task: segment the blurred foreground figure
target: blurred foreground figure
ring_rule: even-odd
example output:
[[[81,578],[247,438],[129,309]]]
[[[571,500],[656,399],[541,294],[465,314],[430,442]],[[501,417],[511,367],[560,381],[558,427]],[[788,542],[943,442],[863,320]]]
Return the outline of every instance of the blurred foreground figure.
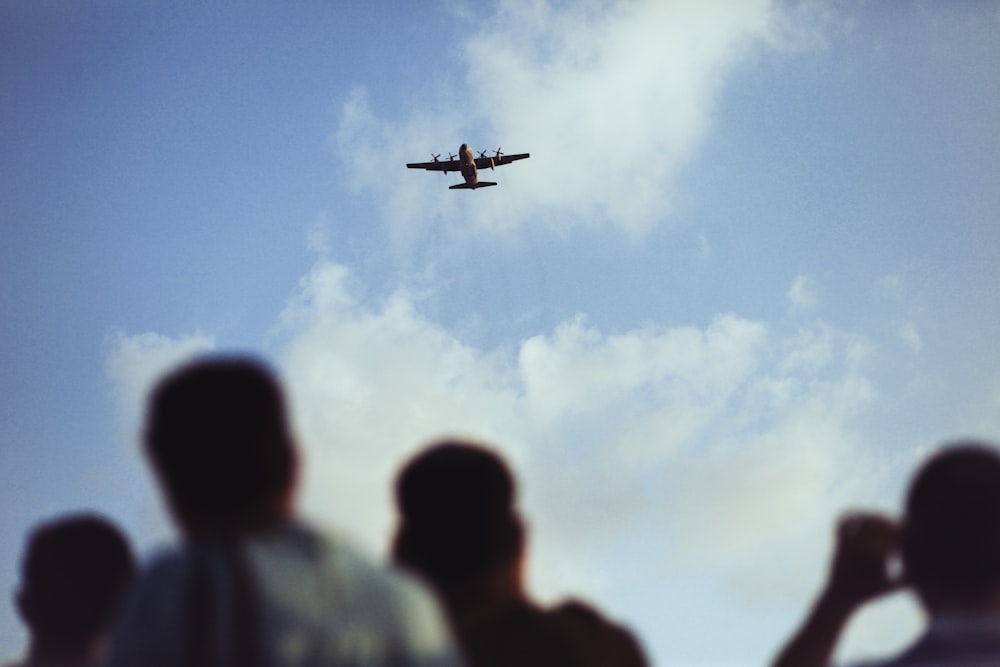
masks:
[[[88,667],[98,664],[114,614],[121,597],[136,571],[135,559],[126,539],[114,525],[96,515],[78,514],[57,519],[41,525],[30,536],[22,563],[22,583],[16,599],[19,612],[30,631],[28,658],[18,667]]]
[[[566,667],[587,666],[630,667],[646,664],[637,642],[627,631],[606,621],[594,610],[574,601],[548,611],[531,602],[524,588],[525,529],[515,510],[514,480],[505,463],[491,450],[466,442],[442,442],[417,455],[401,470],[396,482],[396,501],[401,519],[393,549],[396,562],[418,573],[437,590],[449,613],[453,628],[470,667]]]
[[[147,453],[184,540],[183,546],[157,560],[142,577],[123,610],[122,621],[115,629],[107,661],[110,667],[255,667],[410,666],[449,667],[456,662],[444,621],[431,596],[414,582],[369,563],[340,541],[321,534],[293,518],[296,457],[280,387],[270,372],[253,360],[223,357],[201,360],[171,373],[156,389],[150,402],[145,435]]]
[[[849,515],[839,526],[836,549],[828,581],[804,626],[778,657],[773,667],[806,667],[827,665],[840,632],[853,612],[864,603],[883,594],[908,586],[916,595],[929,618],[929,626],[914,645],[890,660],[863,663],[872,667],[903,667],[921,665],[940,667],[982,667],[1000,664],[1000,454],[994,446],[966,441],[946,447],[921,467],[910,486],[902,525],[898,527],[885,517],[868,514]],[[898,554],[902,557],[902,575],[894,577],[889,563]]]

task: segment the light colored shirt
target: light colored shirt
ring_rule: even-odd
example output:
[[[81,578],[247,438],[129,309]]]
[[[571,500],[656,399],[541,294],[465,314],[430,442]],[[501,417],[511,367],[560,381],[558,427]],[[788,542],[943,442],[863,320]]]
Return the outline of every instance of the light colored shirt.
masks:
[[[298,523],[289,523],[262,535],[229,544],[193,543],[159,558],[146,570],[125,604],[110,645],[106,667],[191,667],[195,664],[218,667],[252,662],[257,667],[458,667],[459,662],[443,617],[435,601],[419,584],[394,571],[374,565],[346,545]]]

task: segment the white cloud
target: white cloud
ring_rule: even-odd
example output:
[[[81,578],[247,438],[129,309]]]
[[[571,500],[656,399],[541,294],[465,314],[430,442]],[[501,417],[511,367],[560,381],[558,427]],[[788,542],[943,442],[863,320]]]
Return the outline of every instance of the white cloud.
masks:
[[[787,297],[790,304],[794,307],[800,309],[812,309],[816,307],[819,301],[816,291],[815,281],[810,277],[803,275],[797,275],[787,293]]]
[[[873,392],[864,378],[850,375],[833,380],[819,381],[793,377],[780,380],[760,378],[753,381],[739,425],[746,430],[736,430],[718,442],[708,443],[685,463],[675,482],[675,494],[683,499],[684,511],[672,514],[678,533],[689,535],[680,553],[691,555],[696,562],[719,564],[719,572],[762,572],[762,566],[798,554],[780,551],[780,545],[799,545],[835,508],[847,506],[868,480],[866,470],[857,467],[862,441],[852,427],[853,418],[869,406]]]
[[[496,354],[484,353],[464,345],[435,324],[418,315],[409,296],[401,292],[388,297],[378,310],[360,305],[349,290],[350,275],[342,267],[324,262],[315,268],[282,318],[285,333],[291,338],[282,356],[300,435],[306,451],[307,462],[303,502],[311,512],[349,526],[371,550],[382,550],[391,519],[387,501],[389,482],[403,455],[422,441],[444,432],[470,432],[508,442],[517,442],[509,430],[517,397],[507,389],[503,365]]]
[[[607,531],[666,511],[654,520],[688,536],[680,524],[703,522],[712,527],[684,538],[687,552],[701,556],[724,550],[730,563],[767,545],[752,535],[792,535],[848,496],[870,474],[851,424],[871,405],[876,393],[864,375],[863,341],[823,325],[788,336],[778,336],[760,323],[722,314],[706,327],[646,327],[610,335],[588,325],[582,316],[522,341],[517,348],[477,349],[420,313],[420,301],[400,291],[374,307],[353,296],[350,274],[341,266],[321,262],[303,283],[282,319],[289,341],[283,359],[308,462],[304,502],[310,511],[349,527],[373,550],[384,545],[393,520],[388,498],[389,483],[402,458],[426,439],[443,433],[468,432],[500,444],[525,475],[533,521],[546,527],[540,542],[579,541],[599,545]],[[662,476],[692,512],[675,513],[676,493],[651,507],[637,490],[650,473]],[[581,502],[597,507],[612,520],[571,519]],[[721,511],[736,498],[740,513]],[[714,494],[706,489],[743,489],[738,493]],[[552,488],[542,481],[560,477]]]
[[[506,141],[524,142],[534,153],[533,175],[514,174],[519,198],[557,214],[602,219],[630,233],[641,233],[670,212],[673,175],[692,155],[707,130],[715,96],[728,70],[753,40],[762,38],[772,24],[769,2],[739,3],[582,3],[569,9],[542,2],[512,2],[502,5],[487,27],[466,41],[469,90],[487,124]]]
[[[594,422],[614,425],[605,436],[619,443],[618,456],[648,458],[651,450],[661,455],[684,442],[684,434],[694,430],[723,406],[731,393],[754,368],[756,354],[765,337],[762,325],[731,316],[720,316],[704,331],[690,326],[670,329],[647,327],[612,336],[585,327],[582,317],[559,326],[551,337],[536,336],[521,343],[518,371],[533,422],[545,431],[569,423]],[[649,422],[661,420],[666,408],[684,406],[671,418],[669,429],[655,429],[666,437],[665,441],[649,437]]]
[[[364,91],[355,91],[345,104],[335,142],[354,186],[368,189],[383,204],[386,217],[399,229],[411,228],[417,219],[460,218],[478,229],[502,230],[516,227],[529,217],[561,230],[577,225],[610,224],[633,236],[642,234],[670,214],[674,176],[694,154],[709,129],[714,102],[729,73],[755,47],[774,47],[798,41],[797,32],[809,21],[782,16],[769,0],[741,2],[601,2],[557,4],[541,1],[511,0],[472,26],[460,49],[467,80],[426,99],[406,117],[391,123],[380,122],[371,111]],[[428,151],[445,152],[465,140],[477,150],[502,147],[508,152],[531,152],[532,159],[497,171],[500,188],[474,192],[448,192],[444,186],[454,181],[432,174],[405,172],[401,163],[429,159]],[[386,164],[399,166],[399,174],[386,178]]]

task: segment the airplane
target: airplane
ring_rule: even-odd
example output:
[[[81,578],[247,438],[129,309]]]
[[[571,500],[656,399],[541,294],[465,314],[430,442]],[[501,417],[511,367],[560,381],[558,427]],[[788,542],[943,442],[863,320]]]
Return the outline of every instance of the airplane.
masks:
[[[409,168],[431,171],[441,171],[446,175],[449,171],[460,172],[466,182],[450,186],[449,189],[473,189],[497,185],[497,182],[479,181],[477,171],[488,167],[492,170],[497,166],[501,166],[530,157],[529,153],[510,155],[504,155],[498,147],[494,157],[486,157],[486,151],[481,151],[478,158],[473,158],[473,152],[469,146],[463,143],[460,147],[458,157],[449,153],[449,161],[440,161],[440,154],[436,155],[432,154],[433,162],[409,163],[405,166]]]

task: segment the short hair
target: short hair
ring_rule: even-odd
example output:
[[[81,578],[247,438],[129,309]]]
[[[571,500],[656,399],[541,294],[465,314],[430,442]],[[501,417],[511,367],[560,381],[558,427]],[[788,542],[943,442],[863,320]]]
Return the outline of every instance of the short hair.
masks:
[[[415,567],[435,583],[443,587],[464,585],[515,557],[523,546],[523,529],[515,511],[515,482],[509,468],[497,454],[483,446],[466,441],[449,440],[436,443],[418,454],[403,467],[396,480],[396,503],[402,519],[400,534],[406,545],[405,564]]]
[[[35,640],[49,644],[70,647],[82,646],[108,630],[120,598],[136,571],[135,558],[123,533],[109,521],[97,515],[85,513],[61,517],[39,525],[29,536],[22,561],[21,610]]]
[[[249,357],[206,357],[180,367],[159,383],[150,398],[145,437],[147,451],[180,520],[189,524],[208,518],[226,520],[253,510],[290,488],[293,478],[294,457],[282,391],[273,373],[262,362]]]
[[[994,446],[982,442],[964,441],[947,446],[927,461],[916,474],[909,489],[903,533],[903,550],[909,576],[918,590],[932,591],[974,600],[991,595],[1000,587],[1000,454]]]

